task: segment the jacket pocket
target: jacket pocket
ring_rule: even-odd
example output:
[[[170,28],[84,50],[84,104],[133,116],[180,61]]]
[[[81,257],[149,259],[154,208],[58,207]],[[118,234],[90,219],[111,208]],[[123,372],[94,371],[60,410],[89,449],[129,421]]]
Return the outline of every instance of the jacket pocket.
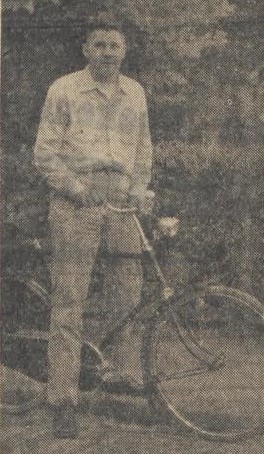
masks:
[[[84,126],[83,127],[78,125],[73,125],[69,130],[67,133],[66,137],[66,141],[71,142],[73,140],[78,142],[76,143],[85,142],[88,144],[93,145],[100,141],[100,133],[97,129]]]

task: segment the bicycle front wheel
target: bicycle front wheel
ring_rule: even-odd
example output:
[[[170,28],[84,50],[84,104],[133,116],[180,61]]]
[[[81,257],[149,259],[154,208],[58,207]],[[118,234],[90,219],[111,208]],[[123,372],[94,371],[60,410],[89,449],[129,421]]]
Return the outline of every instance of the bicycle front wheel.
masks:
[[[262,412],[263,408],[263,317],[262,306],[257,300],[245,293],[237,290],[219,286],[209,288],[200,294],[186,296],[180,301],[172,304],[166,312],[153,319],[147,327],[143,342],[143,366],[146,386],[151,390],[150,401],[155,410],[165,411],[173,421],[179,421],[202,436],[214,440],[232,441],[260,433],[263,428]]]

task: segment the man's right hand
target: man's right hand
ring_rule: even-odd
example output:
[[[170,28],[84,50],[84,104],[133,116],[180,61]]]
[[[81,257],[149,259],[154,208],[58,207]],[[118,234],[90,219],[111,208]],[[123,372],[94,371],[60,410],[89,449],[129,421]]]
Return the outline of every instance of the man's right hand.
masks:
[[[69,191],[66,196],[70,201],[74,204],[75,208],[88,208],[92,206],[98,206],[102,204],[102,201],[98,194],[92,189],[88,189],[84,187],[82,190],[78,191]]]
[[[67,191],[66,195],[65,193],[66,199],[67,199],[71,202],[72,202],[75,208],[81,208],[85,206],[86,206],[86,195],[85,191],[75,192],[71,191]]]

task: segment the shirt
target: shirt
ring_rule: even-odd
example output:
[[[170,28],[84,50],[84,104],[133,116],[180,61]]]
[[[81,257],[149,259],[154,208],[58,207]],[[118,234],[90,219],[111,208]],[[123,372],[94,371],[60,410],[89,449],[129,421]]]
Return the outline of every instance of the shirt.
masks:
[[[144,91],[141,85],[132,79],[120,74],[117,88],[110,97],[102,89],[102,84],[98,84],[93,80],[88,66],[82,70],[69,74],[58,79],[51,85],[47,95],[42,114],[35,146],[35,163],[39,170],[46,178],[49,185],[56,191],[79,192],[83,186],[95,188],[105,198],[112,200],[118,195],[130,194],[134,196],[143,197],[151,177],[152,147],[149,128],[147,108]]]

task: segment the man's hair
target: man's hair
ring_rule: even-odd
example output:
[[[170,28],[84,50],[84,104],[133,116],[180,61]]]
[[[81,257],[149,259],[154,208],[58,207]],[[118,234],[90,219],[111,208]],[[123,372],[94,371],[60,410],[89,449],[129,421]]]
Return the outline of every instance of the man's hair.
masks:
[[[88,37],[93,31],[98,30],[105,30],[107,31],[114,30],[118,31],[123,34],[124,32],[122,28],[122,23],[117,18],[115,15],[109,12],[101,12],[97,14],[98,15],[88,17],[86,21],[86,37]]]

